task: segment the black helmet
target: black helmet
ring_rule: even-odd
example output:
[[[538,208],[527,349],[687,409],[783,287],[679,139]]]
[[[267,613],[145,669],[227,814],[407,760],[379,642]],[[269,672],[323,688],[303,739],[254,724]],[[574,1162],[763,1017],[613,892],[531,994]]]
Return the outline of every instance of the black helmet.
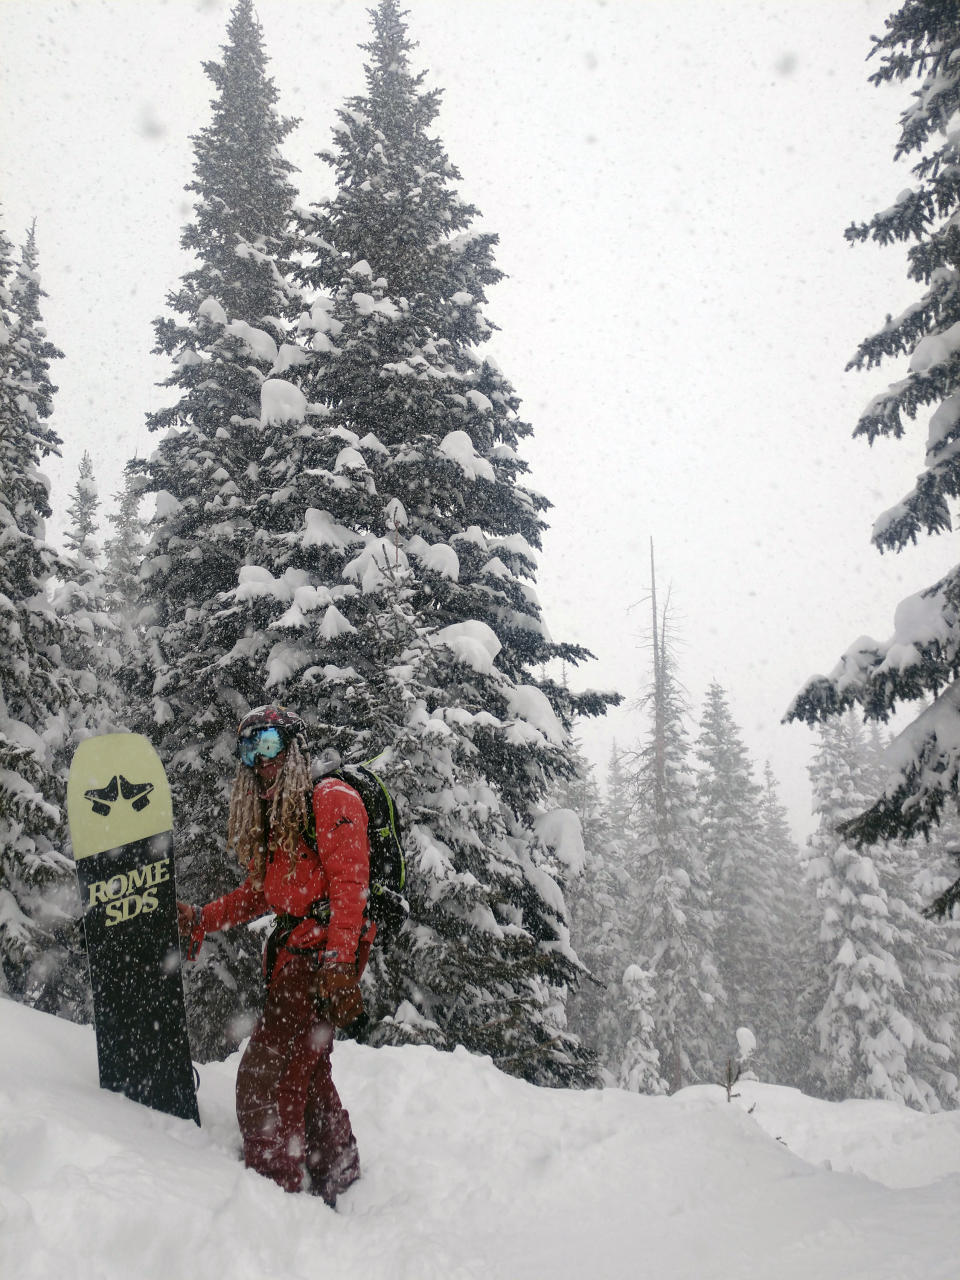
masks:
[[[237,729],[237,740],[252,734],[256,729],[273,728],[278,730],[286,747],[296,738],[302,747],[306,748],[306,725],[297,713],[288,708],[271,704],[267,704],[253,709],[242,718]]]

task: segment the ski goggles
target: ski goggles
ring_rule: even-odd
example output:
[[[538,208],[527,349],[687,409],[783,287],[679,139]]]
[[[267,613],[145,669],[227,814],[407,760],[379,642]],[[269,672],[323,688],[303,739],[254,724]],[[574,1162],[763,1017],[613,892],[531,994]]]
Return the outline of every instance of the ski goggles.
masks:
[[[268,761],[276,758],[285,748],[285,743],[279,730],[274,727],[262,727],[238,739],[237,752],[241,763],[251,768],[258,757]]]

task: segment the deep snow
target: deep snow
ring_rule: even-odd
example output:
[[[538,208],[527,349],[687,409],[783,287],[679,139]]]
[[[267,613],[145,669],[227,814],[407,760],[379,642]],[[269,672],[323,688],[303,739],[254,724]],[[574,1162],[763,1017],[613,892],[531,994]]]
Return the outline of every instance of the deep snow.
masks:
[[[228,1276],[233,1280],[534,1280],[681,1280],[955,1280],[960,1274],[960,1112],[930,1117],[882,1102],[825,1103],[776,1086],[745,1083],[732,1103],[719,1086],[700,1086],[665,1099],[614,1091],[572,1092],[538,1089],[500,1074],[487,1059],[420,1048],[375,1050],[346,1043],[335,1048],[335,1074],[357,1130],[365,1173],[335,1212],[307,1196],[289,1196],[241,1166],[232,1097],[237,1058],[200,1068],[202,1127],[160,1115],[98,1088],[94,1032],[0,999],[0,1275],[15,1280],[152,1280]]]

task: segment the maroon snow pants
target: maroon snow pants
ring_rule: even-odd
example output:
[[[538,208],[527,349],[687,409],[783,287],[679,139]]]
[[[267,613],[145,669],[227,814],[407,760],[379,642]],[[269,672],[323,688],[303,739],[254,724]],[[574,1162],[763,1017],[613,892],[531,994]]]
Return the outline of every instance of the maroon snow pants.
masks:
[[[274,973],[263,1010],[239,1066],[236,1087],[236,1104],[246,1166],[274,1180],[287,1192],[303,1190],[320,1196],[330,1205],[360,1176],[359,1157],[349,1118],[332,1080],[330,1060],[335,1028],[318,1015],[310,981],[316,976],[316,962],[298,955]]]

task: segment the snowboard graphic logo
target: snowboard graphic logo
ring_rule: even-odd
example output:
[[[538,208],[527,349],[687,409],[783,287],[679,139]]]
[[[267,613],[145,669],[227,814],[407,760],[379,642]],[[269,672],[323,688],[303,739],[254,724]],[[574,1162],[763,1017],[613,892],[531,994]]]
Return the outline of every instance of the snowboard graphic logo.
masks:
[[[138,813],[149,804],[149,797],[154,788],[154,784],[149,782],[139,783],[131,783],[121,774],[114,775],[106,786],[85,791],[85,798],[91,801],[94,813],[103,816],[109,816],[112,806],[121,795],[124,801],[131,801],[133,810]]]

